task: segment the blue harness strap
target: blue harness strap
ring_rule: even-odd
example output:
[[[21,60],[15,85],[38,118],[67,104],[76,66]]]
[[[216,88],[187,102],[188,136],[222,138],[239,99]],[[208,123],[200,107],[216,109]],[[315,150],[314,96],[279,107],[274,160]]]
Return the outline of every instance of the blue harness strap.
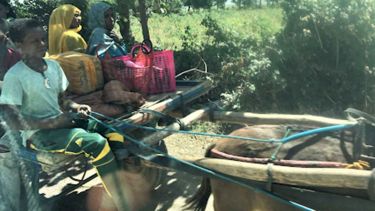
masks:
[[[355,126],[354,124],[349,124],[351,125],[336,125],[320,128],[309,130],[292,135],[281,139],[280,141],[283,143],[285,143],[301,138],[306,136],[313,135],[326,132],[336,131],[341,130],[348,129]]]

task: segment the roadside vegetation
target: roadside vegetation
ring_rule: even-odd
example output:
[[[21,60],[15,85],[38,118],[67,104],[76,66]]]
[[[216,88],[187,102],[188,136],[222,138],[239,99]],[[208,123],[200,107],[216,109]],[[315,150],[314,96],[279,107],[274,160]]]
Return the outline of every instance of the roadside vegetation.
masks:
[[[201,22],[207,17],[211,17],[221,27],[227,32],[243,38],[250,36],[254,36],[258,41],[262,40],[262,37],[271,37],[282,29],[282,10],[279,8],[272,8],[254,9],[250,8],[239,10],[235,8],[229,8],[231,9],[210,10],[212,11],[203,10],[192,12],[187,12],[187,11],[177,14],[164,15],[160,14],[152,14],[148,22],[152,40],[158,47],[176,50],[181,50],[187,34],[186,35],[187,30],[193,37],[195,44],[200,46],[213,40],[207,34],[207,28]],[[141,26],[135,17],[133,17],[131,27],[136,40],[142,40]]]
[[[216,85],[209,95],[210,100],[222,99],[226,104],[227,109],[257,112],[310,113],[334,116],[341,115],[343,110],[348,107],[354,107],[372,113],[374,112],[375,56],[375,0],[358,1],[354,0],[323,0],[315,1],[305,0],[271,1],[250,0],[232,1],[232,6],[228,7],[225,1],[211,0],[197,1],[179,0],[167,1],[163,0],[147,1],[150,35],[156,49],[173,49],[175,53],[175,61],[177,73],[196,68],[179,79],[198,79],[207,78],[214,81]],[[39,18],[45,23],[51,10],[58,4],[69,2],[75,4],[85,12],[91,1],[67,0],[63,1],[51,0],[30,0],[16,6],[19,17],[28,16]],[[135,41],[142,41],[142,34],[138,20],[137,1],[117,1],[129,9],[131,31]],[[86,38],[90,32],[84,30]]]

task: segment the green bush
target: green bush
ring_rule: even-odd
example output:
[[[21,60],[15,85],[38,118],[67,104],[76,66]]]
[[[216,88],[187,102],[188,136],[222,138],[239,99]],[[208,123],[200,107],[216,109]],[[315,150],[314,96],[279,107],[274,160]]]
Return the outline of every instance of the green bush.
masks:
[[[318,113],[327,111],[340,112],[346,108],[352,106],[372,112],[374,101],[373,90],[375,79],[374,71],[375,55],[375,1],[367,0],[360,1],[354,0],[290,0],[282,3],[286,25],[282,32],[277,37],[279,48],[283,51],[279,54],[273,54],[272,60],[274,65],[279,69],[281,76],[286,80],[286,90],[280,97],[279,102],[283,102],[285,107],[293,110]]]
[[[62,4],[71,4],[77,7],[81,10],[82,14],[82,24],[83,30],[80,32],[86,40],[88,40],[90,33],[87,27],[87,15],[86,13],[88,9],[88,0],[30,0],[24,1],[13,5],[16,11],[18,18],[33,18],[39,21],[46,30],[49,23],[49,18],[53,10]]]
[[[207,76],[217,82],[217,86],[208,96],[213,99],[223,98],[232,109],[236,109],[256,111],[268,111],[276,106],[269,100],[276,101],[275,96],[283,87],[283,81],[276,70],[270,67],[271,63],[267,56],[269,51],[274,49],[274,35],[282,29],[281,21],[282,17],[281,9],[252,9],[238,10],[234,9],[203,11],[185,14],[172,14],[168,16],[153,14],[149,20],[151,38],[155,46],[165,49],[175,49],[175,56],[176,72],[180,73],[195,67],[204,71],[207,66],[208,75],[195,72],[191,72],[180,79],[186,78],[193,79],[201,79]],[[138,23],[132,21],[136,39],[142,40]]]
[[[195,42],[194,35],[191,34],[190,28],[186,28],[185,34],[183,38],[183,49],[176,54],[176,64],[179,69],[185,69],[189,66],[194,66],[191,62],[195,61],[198,65],[199,69],[204,70],[206,67],[212,79],[217,82],[217,86],[212,91],[210,97],[214,99],[223,98],[231,109],[250,110],[258,110],[263,111],[272,109],[274,104],[269,103],[270,99],[275,100],[276,93],[283,87],[283,81],[279,76],[278,72],[271,68],[271,61],[268,59],[266,51],[273,45],[273,32],[269,29],[270,23],[264,20],[259,20],[252,27],[258,29],[253,32],[250,27],[245,35],[237,32],[238,31],[225,29],[219,25],[217,21],[210,16],[206,16],[201,23],[206,29],[206,35],[207,39],[199,45]],[[202,78],[203,74],[196,74],[196,78]],[[248,26],[248,23],[243,24]]]
[[[58,4],[58,0],[27,0],[29,1],[18,2],[17,4],[13,4],[18,18],[33,18],[37,20],[46,28],[48,27],[49,19],[49,17],[54,8],[56,8]]]

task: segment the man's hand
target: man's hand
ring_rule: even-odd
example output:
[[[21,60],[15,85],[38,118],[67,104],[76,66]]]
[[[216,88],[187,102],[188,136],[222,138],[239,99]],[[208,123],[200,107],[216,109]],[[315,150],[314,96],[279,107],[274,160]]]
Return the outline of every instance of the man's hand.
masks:
[[[80,118],[84,118],[87,119],[91,112],[91,107],[88,105],[75,103],[75,102],[69,99],[65,99],[64,94],[60,94],[59,98],[59,102],[61,107],[63,111],[67,112],[69,111],[77,113]]]
[[[77,104],[75,109],[77,110],[74,112],[77,112],[78,116],[81,118],[87,119],[91,112],[91,107],[87,105],[83,104]]]

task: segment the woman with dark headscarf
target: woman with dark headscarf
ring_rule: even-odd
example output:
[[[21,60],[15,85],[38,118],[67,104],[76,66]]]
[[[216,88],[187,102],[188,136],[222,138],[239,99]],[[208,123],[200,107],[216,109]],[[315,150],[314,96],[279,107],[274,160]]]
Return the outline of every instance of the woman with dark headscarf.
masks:
[[[119,56],[126,55],[126,49],[125,44],[121,38],[119,38],[113,30],[114,29],[116,17],[112,7],[110,4],[104,2],[100,2],[92,5],[92,6],[89,12],[89,29],[93,30],[89,40],[88,47],[88,53],[94,55],[100,55],[104,53],[104,52],[109,53],[110,57],[115,57]]]

